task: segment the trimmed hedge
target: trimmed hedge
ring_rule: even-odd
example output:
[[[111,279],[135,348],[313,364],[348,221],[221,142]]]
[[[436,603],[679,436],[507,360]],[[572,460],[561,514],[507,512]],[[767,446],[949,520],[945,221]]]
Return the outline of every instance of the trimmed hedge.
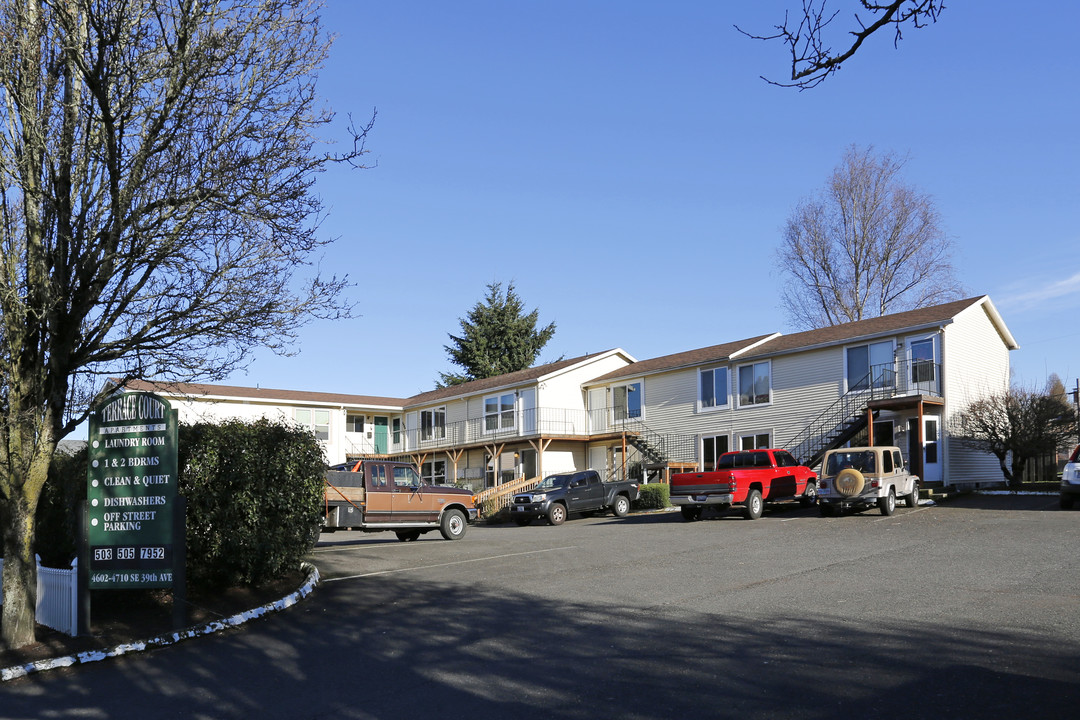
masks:
[[[197,590],[266,583],[296,569],[317,540],[322,518],[325,463],[319,443],[311,431],[263,419],[252,422],[228,421],[218,425],[202,424],[180,427],[179,491],[187,500],[187,575],[189,587]]]
[[[663,509],[669,507],[670,503],[670,489],[668,484],[664,483],[650,483],[640,485],[640,495],[638,500],[634,502],[634,508],[639,510],[652,509]]]
[[[66,568],[77,553],[78,510],[80,503],[87,498],[87,470],[88,452],[85,446],[73,452],[67,452],[61,448],[55,453],[50,465],[48,478],[38,502],[35,518],[35,531],[34,550],[41,558],[44,567]]]

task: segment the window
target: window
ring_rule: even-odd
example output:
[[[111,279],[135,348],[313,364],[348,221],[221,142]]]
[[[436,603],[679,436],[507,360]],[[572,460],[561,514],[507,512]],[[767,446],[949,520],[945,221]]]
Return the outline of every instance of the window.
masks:
[[[744,406],[760,404],[766,404],[770,402],[771,381],[770,362],[764,362],[751,365],[741,366],[738,371],[739,395],[739,406]]]
[[[871,379],[874,388],[890,387],[894,384],[893,371],[893,344],[891,340],[847,348],[847,383],[849,389],[865,389],[871,386]]]
[[[365,426],[365,417],[362,415],[347,415],[346,428],[348,432],[360,433],[364,432]]]
[[[401,440],[401,418],[394,418],[392,422],[393,443],[396,445],[400,444]]]
[[[891,453],[887,452],[882,452],[882,471],[885,473],[892,473],[894,469],[893,464],[893,458]]]
[[[440,439],[445,438],[445,407],[441,407],[434,409],[421,411],[420,415],[421,433],[421,439],[425,440]]]
[[[794,467],[799,465],[798,461],[788,452],[780,450],[774,453],[774,455],[777,467]]]
[[[912,365],[912,383],[930,383],[935,381],[935,363],[934,342],[932,338],[910,342]]]
[[[701,409],[724,407],[728,405],[728,367],[718,367],[700,371],[700,391],[699,400]]]
[[[421,469],[421,478],[425,484],[441,485],[446,483],[446,460],[435,460],[422,463]]]
[[[412,487],[420,485],[419,477],[414,469],[409,467],[394,466],[393,471],[394,486],[399,487]]]
[[[743,451],[770,447],[770,437],[769,433],[761,433],[757,434],[743,435],[739,437],[739,449]]]
[[[638,382],[614,387],[612,391],[613,395],[614,419],[621,420],[636,418],[641,418],[643,401],[642,392],[642,382]]]
[[[716,466],[717,459],[724,453],[729,451],[729,440],[727,435],[702,437],[702,449],[703,471],[711,471],[717,469]]]
[[[515,396],[512,392],[498,396],[492,396],[484,399],[484,407],[485,429],[489,431],[512,430],[515,426],[514,410],[515,406]]]
[[[296,409],[294,412],[294,418],[298,424],[311,430],[315,435],[317,439],[324,442],[329,440],[330,411],[318,409]]]
[[[374,488],[387,486],[386,469],[385,465],[375,465],[370,467],[371,476],[369,485]]]

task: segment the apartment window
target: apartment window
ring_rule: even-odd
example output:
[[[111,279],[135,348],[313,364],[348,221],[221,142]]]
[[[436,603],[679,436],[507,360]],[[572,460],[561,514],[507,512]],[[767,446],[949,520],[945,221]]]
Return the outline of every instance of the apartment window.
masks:
[[[365,417],[361,415],[347,415],[346,428],[348,432],[361,433],[365,431]]]
[[[699,396],[700,408],[703,409],[724,407],[728,405],[728,367],[718,367],[700,371]]]
[[[643,397],[641,381],[624,385],[617,386],[612,389],[613,394],[614,420],[624,420],[634,418],[640,418],[642,414]]]
[[[294,418],[296,422],[302,426],[311,430],[315,435],[317,439],[324,442],[329,440],[330,411],[318,409],[296,409],[294,412]]]
[[[440,439],[445,438],[445,407],[441,407],[434,409],[421,411],[420,415],[421,431],[421,440],[427,440]]]
[[[747,434],[739,437],[739,449],[742,450],[766,449],[770,447],[770,433]]]
[[[935,381],[935,363],[934,342],[932,338],[910,342],[912,362],[912,383],[929,383]]]
[[[718,436],[702,437],[702,451],[703,471],[711,471],[716,469],[716,461],[722,454],[729,451],[729,439],[727,435],[722,435]]]
[[[401,431],[402,427],[400,418],[394,418],[392,421],[392,428],[393,442],[395,445],[399,445],[401,441]]]
[[[890,387],[894,384],[893,371],[893,341],[885,341],[847,348],[847,384],[849,389],[865,389],[871,386],[871,380],[874,388]]]
[[[515,396],[512,392],[501,395],[484,398],[484,408],[485,430],[490,431],[510,430],[515,427],[514,416]]]
[[[739,394],[739,402],[740,406],[756,405],[769,403],[771,398],[771,371],[769,361],[750,365],[740,366],[738,372]]]
[[[421,477],[425,484],[441,485],[446,483],[446,460],[436,460],[423,463],[421,467]]]

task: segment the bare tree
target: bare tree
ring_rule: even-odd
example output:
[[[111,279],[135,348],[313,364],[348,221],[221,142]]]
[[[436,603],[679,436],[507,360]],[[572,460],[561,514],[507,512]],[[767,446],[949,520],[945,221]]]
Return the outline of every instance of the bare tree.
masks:
[[[783,282],[782,303],[792,325],[802,328],[818,328],[931,305],[961,297],[962,291],[951,262],[951,243],[941,227],[940,217],[932,198],[901,182],[900,174],[905,161],[892,154],[875,156],[872,147],[861,149],[851,145],[821,192],[799,204],[787,221],[777,257]]]
[[[1030,461],[1053,454],[1068,443],[1074,436],[1075,415],[1065,396],[1056,394],[1052,383],[1048,383],[1046,390],[1042,392],[1014,387],[1004,392],[987,396],[972,402],[954,417],[952,433],[962,445],[992,454],[998,459],[1003,475],[1011,487],[1015,487],[1022,481],[1026,467]]]
[[[834,50],[826,38],[827,31],[841,11],[827,12],[825,0],[818,6],[811,0],[804,0],[801,18],[794,24],[786,12],[783,24],[775,26],[776,33],[769,35],[756,35],[736,26],[738,31],[754,39],[782,41],[788,47],[791,59],[791,82],[777,82],[762,76],[769,84],[802,89],[813,88],[840,69],[842,64],[853,56],[870,36],[881,29],[891,26],[894,30],[894,47],[898,47],[905,26],[919,29],[936,22],[945,7],[943,0],[896,0],[884,3],[858,0],[866,15],[854,14],[854,21],[859,29],[846,32],[852,37],[838,50]]]
[[[316,71],[330,49],[314,5],[306,0],[5,0],[0,6],[0,312],[0,514],[4,514],[2,640],[12,648],[34,641],[35,574],[32,559],[35,510],[57,442],[83,421],[102,378],[220,379],[245,362],[245,349],[263,345],[286,353],[300,325],[310,318],[347,316],[350,308],[339,299],[344,280],[305,270],[324,242],[316,231],[322,207],[311,191],[316,174],[334,160],[358,164],[368,126],[353,132],[353,147],[335,156],[320,148],[316,133],[332,119],[315,94]]]

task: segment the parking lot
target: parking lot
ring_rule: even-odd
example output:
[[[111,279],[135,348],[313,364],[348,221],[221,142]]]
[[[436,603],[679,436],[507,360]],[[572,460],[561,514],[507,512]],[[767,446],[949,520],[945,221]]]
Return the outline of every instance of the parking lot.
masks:
[[[734,513],[687,524],[677,512],[572,519],[562,526],[477,525],[453,543],[432,532],[415,542],[398,542],[393,534],[325,533],[312,556],[324,580],[311,596],[291,609],[231,631],[76,670],[43,674],[0,689],[4,718],[66,717],[353,718],[359,720],[442,717],[479,719],[690,718],[1057,718],[1074,716],[1080,690],[1080,513],[1057,510],[1057,497],[973,496],[884,515],[875,512],[821,519],[814,508],[783,507],[751,522]]]
[[[426,686],[441,684],[500,712],[551,717],[1007,717],[1064,716],[1080,697],[1080,513],[1061,512],[1053,496],[972,496],[882,516],[875,511],[824,519],[815,510],[790,507],[768,512],[758,521],[746,521],[736,513],[686,524],[677,513],[573,519],[561,527],[476,526],[462,542],[448,543],[431,534],[413,544],[346,533],[326,536],[314,556],[329,582],[358,594],[363,604],[392,608],[366,634],[365,652],[380,658],[397,651],[416,660],[409,669]]]

